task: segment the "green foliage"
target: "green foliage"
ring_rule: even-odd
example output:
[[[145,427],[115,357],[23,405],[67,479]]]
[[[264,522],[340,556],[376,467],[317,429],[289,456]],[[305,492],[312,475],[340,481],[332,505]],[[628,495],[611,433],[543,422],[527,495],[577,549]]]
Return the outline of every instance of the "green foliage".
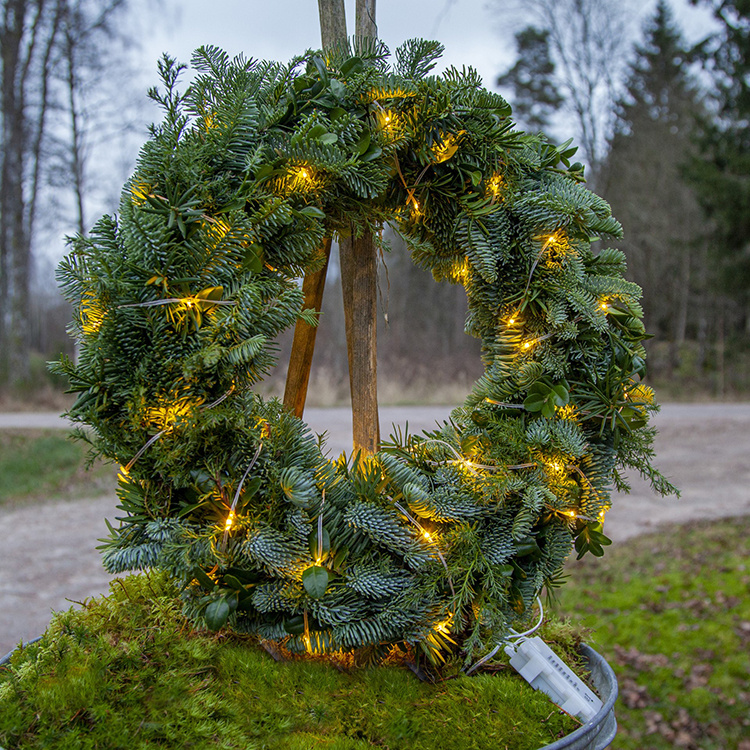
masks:
[[[570,399],[568,383],[564,382],[557,384],[550,384],[542,378],[534,383],[529,390],[529,394],[524,401],[524,408],[531,413],[539,412],[544,417],[551,419],[555,416],[555,410],[568,404]]]
[[[590,527],[607,508],[618,464],[632,466],[652,477],[658,490],[672,489],[649,464],[652,435],[645,426],[654,402],[639,385],[644,359],[637,287],[621,278],[621,257],[611,250],[600,259],[589,249],[592,238],[621,233],[605,202],[585,189],[567,168],[574,149],[515,132],[506,101],[479,87],[475,72],[450,70],[442,77],[426,76],[440,51],[438,44],[414,41],[398,51],[396,71],[388,71],[382,44],[335,50],[326,60],[311,52],[286,66],[229,58],[214,47],[196,52],[197,81],[184,95],[178,89],[179,68],[168,58],[160,64],[165,92],[152,92],[166,116],[143,148],[135,174],[124,188],[119,218],[103,217],[88,238],[77,238],[58,275],[75,312],[73,332],[81,338],[80,361],[57,364],[78,396],[69,416],[92,429],[96,451],[120,464],[120,524],[104,547],[105,566],[113,572],[152,567],[166,570],[184,590],[185,611],[196,624],[251,633],[297,652],[415,649],[436,664],[451,650],[467,661],[492,648],[511,626],[524,626],[539,591],[554,584],[577,536],[580,550],[599,552],[602,541]],[[433,434],[395,436],[375,455],[328,461],[304,423],[252,391],[275,362],[272,340],[301,316],[300,274],[320,268],[323,238],[342,231],[373,229],[389,221],[409,240],[419,264],[466,287],[469,303],[468,331],[481,338],[486,372],[464,406]]]
[[[655,532],[620,544],[601,561],[583,560],[568,566],[569,580],[559,594],[559,609],[596,628],[596,647],[616,670],[619,682],[617,747],[623,750],[669,750],[679,746],[713,750],[742,747],[748,735],[747,706],[750,695],[750,600],[747,595],[750,579],[747,563],[750,553],[750,519],[746,517],[710,522],[702,521],[682,526],[666,526]]]
[[[746,208],[750,197],[747,177],[750,172],[750,141],[747,124],[750,116],[750,6],[746,0],[700,0],[700,4],[710,8],[718,28],[698,45],[694,52],[712,78],[710,93],[712,108],[719,115],[705,124],[700,135],[701,158],[694,161],[692,175],[701,200],[715,226],[713,241],[719,272],[716,281],[721,293],[728,292],[742,306],[747,306],[750,271],[746,251],[750,222]]]
[[[497,85],[501,87],[512,87],[514,96],[513,106],[517,117],[528,128],[544,130],[548,127],[549,118],[563,104],[564,99],[556,89],[553,78],[555,66],[550,54],[549,43],[549,32],[528,26],[515,34],[518,59],[515,65],[497,79]]]
[[[386,666],[354,669],[351,661],[275,661],[251,639],[195,633],[180,614],[176,590],[162,575],[154,574],[115,580],[108,597],[87,601],[81,610],[57,613],[42,640],[14,653],[9,665],[0,668],[0,744],[9,748],[77,747],[144,748],[153,746],[223,748],[306,748],[317,746],[356,748],[379,746],[428,749],[450,747],[460,733],[462,748],[481,750],[499,746],[520,750],[532,750],[574,730],[576,724],[509,669],[468,677],[462,675],[436,684],[421,682],[397,660]],[[580,636],[564,625],[550,627],[545,636],[559,649],[573,653]]]

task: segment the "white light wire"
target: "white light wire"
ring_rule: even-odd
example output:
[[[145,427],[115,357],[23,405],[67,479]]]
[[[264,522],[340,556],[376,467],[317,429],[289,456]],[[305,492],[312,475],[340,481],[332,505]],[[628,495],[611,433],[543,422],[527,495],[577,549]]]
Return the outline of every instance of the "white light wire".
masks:
[[[449,586],[454,600],[456,595],[449,569],[446,561],[436,542],[418,521],[405,509],[398,502],[394,501],[394,506],[412,523],[418,528],[428,543],[432,545],[442,564],[445,569]]]
[[[169,432],[173,429],[174,425],[170,425],[165,428],[153,436],[149,440],[135,455],[124,468],[124,473],[126,476],[135,463],[145,452],[150,446],[165,434]],[[210,404],[201,407],[201,411],[213,408],[223,402],[233,391],[235,387],[233,384],[226,393]]]
[[[505,643],[512,641],[518,641],[526,638],[537,630],[542,625],[544,618],[544,612],[541,600],[538,596],[537,601],[540,612],[539,620],[535,626],[524,632],[519,634],[511,629],[512,635],[505,638],[490,652],[466,670],[466,675],[470,674],[495,656]]]
[[[235,509],[244,483],[249,473],[255,464],[259,456],[263,446],[263,442],[261,440],[253,458],[243,475],[237,487],[229,513],[228,518],[233,519],[235,514]],[[221,546],[221,551],[224,552],[226,548],[230,526],[226,524],[223,535]]]

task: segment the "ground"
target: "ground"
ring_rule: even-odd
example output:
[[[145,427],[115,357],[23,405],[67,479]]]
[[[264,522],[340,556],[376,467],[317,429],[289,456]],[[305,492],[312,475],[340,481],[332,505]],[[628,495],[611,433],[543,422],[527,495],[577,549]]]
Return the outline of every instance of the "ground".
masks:
[[[715,403],[707,404],[667,404],[654,421],[660,432],[656,444],[658,468],[683,491],[681,499],[654,496],[645,482],[635,480],[632,494],[615,496],[604,531],[616,542],[658,529],[659,524],[750,514],[750,403]],[[14,509],[0,509],[0,527],[4,532],[0,556],[0,656],[13,648],[20,640],[34,638],[45,629],[52,609],[66,609],[73,603],[106,591],[109,577],[102,568],[96,546],[107,533],[104,517],[113,520],[117,513],[114,496],[53,502]],[[328,431],[330,452],[335,456],[350,445],[350,412],[345,409],[310,409],[305,417],[314,432]],[[428,429],[447,416],[451,407],[394,407],[381,409],[381,432],[389,435],[392,423],[408,424],[412,432]],[[0,414],[0,428],[66,426],[55,414]]]

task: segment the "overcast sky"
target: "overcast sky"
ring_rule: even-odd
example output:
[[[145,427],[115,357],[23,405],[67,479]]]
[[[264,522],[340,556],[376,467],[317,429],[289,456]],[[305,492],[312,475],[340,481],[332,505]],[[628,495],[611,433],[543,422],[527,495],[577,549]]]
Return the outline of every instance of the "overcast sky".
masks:
[[[143,140],[147,122],[161,117],[155,107],[149,108],[144,95],[148,87],[159,83],[156,68],[157,59],[165,52],[188,64],[194,49],[202,45],[217,45],[233,55],[244,53],[247,57],[286,61],[310,48],[320,48],[320,36],[317,0],[140,0],[140,11],[137,15],[141,42],[139,54],[140,82],[134,82],[134,89],[140,92],[143,121]],[[439,71],[449,66],[472,66],[478,70],[487,88],[493,89],[496,77],[513,63],[515,51],[513,34],[528,22],[521,13],[502,13],[510,7],[523,8],[524,0],[377,0],[378,35],[393,52],[404,40],[419,37],[439,40],[446,48]],[[116,208],[121,183],[132,170],[132,163],[141,140],[136,144],[123,143],[120,159],[109,149],[106,154],[107,174],[113,184],[112,190],[90,198],[90,216]],[[710,16],[705,10],[692,8],[686,0],[672,0],[678,22],[689,41],[701,39],[711,27]],[[653,13],[657,0],[629,0],[628,6],[638,8],[622,33],[635,36],[646,17]],[[353,33],[355,0],[345,0],[349,33]],[[48,251],[55,256],[59,254],[61,242],[49,241]]]
[[[151,80],[155,78],[155,62],[162,52],[168,52],[182,62],[188,62],[193,49],[205,44],[217,45],[233,55],[242,52],[248,57],[286,62],[295,55],[321,45],[317,0],[164,0],[149,12],[155,22],[144,40],[144,71],[151,70]],[[523,17],[516,14],[516,22],[498,12],[498,8],[523,5],[517,0],[377,0],[377,17],[379,36],[392,51],[406,39],[418,37],[436,39],[446,46],[442,67],[471,65],[479,71],[487,88],[492,88],[497,75],[512,64],[514,53],[513,32],[523,25]],[[696,39],[705,32],[708,13],[688,6],[686,0],[672,0],[678,20],[688,38]],[[632,32],[637,31],[643,18],[651,14],[657,0],[635,0],[634,4],[640,10],[632,20]],[[349,33],[353,33],[355,0],[345,0]]]

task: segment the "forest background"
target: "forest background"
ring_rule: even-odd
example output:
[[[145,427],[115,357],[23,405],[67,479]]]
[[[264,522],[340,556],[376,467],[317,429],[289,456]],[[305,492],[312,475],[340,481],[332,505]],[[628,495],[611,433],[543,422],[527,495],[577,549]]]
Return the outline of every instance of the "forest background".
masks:
[[[688,44],[680,26],[680,8],[661,0],[644,14],[637,34],[624,33],[643,2],[611,0],[487,0],[486,10],[502,27],[514,29],[515,60],[484,83],[508,98],[520,128],[547,133],[553,142],[573,138],[590,187],[608,200],[626,232],[619,246],[629,257],[629,278],[643,287],[650,381],[659,388],[661,399],[746,398],[750,386],[750,0],[694,0],[712,22]],[[146,21],[139,0],[1,0],[0,15],[0,404],[33,399],[40,405],[60,405],[56,395],[65,387],[47,375],[44,362],[75,351],[65,329],[71,313],[57,293],[52,270],[65,250],[63,236],[87,231],[101,212],[116,212],[120,187],[129,174],[153,112],[147,108],[137,67],[145,24],[158,22],[165,2],[153,6]],[[457,403],[481,370],[479,343],[463,333],[466,304],[463,287],[435,283],[428,273],[414,265],[399,238],[386,226],[379,272],[378,364],[380,403]],[[319,405],[343,404],[348,395],[347,359],[339,274],[335,262],[328,275],[308,403]],[[281,394],[292,334],[279,340],[280,364],[264,385],[269,393]],[[441,13],[462,0],[447,0]],[[426,18],[424,35],[429,36],[432,20]]]

